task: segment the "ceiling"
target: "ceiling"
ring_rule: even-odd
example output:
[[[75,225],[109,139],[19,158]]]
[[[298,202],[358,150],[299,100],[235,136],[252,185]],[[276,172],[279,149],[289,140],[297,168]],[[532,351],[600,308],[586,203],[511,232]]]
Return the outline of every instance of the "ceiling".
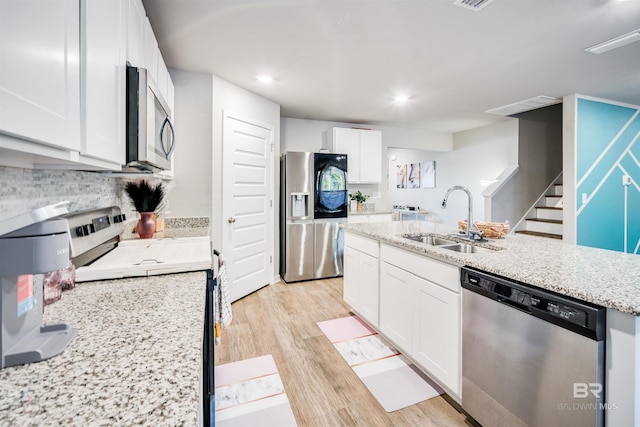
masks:
[[[640,101],[640,41],[596,56],[585,52],[585,48],[640,28],[640,0],[495,0],[479,11],[458,7],[450,0],[142,0],[148,15],[165,61],[170,68],[210,73],[280,104],[282,117],[310,119],[455,132],[491,124],[505,118],[484,111],[541,95],[561,98],[574,93],[638,105]],[[258,74],[271,74],[275,80],[267,85],[255,79]],[[404,104],[393,100],[396,94],[406,94],[410,97]]]

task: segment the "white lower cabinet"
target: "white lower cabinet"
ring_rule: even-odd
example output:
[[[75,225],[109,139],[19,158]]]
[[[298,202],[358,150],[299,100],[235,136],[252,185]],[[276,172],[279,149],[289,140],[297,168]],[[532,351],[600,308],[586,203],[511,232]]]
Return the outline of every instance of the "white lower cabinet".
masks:
[[[452,393],[455,397],[460,398],[461,382],[461,315],[459,267],[388,245],[382,244],[380,251],[380,331]]]
[[[343,298],[361,317],[374,327],[378,327],[379,305],[379,277],[378,242],[373,240],[364,238],[346,233],[345,238],[343,279],[344,289]]]
[[[460,345],[460,295],[453,292],[422,278],[415,277],[416,285],[414,303],[414,321],[412,339],[412,356],[418,363],[435,376],[455,393],[459,394],[461,350]]]
[[[412,303],[415,292],[415,282],[416,276],[404,270],[385,262],[380,262],[380,331],[404,352],[410,355],[412,353],[413,335],[413,314]]]
[[[461,399],[461,297],[458,267],[454,265],[351,233],[346,231],[344,255],[344,300],[358,314],[383,334],[402,352],[412,359],[457,400]]]

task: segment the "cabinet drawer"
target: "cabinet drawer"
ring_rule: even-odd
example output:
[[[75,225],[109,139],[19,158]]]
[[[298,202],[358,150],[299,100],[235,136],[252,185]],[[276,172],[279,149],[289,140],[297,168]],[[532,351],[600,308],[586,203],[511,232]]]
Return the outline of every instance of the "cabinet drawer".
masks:
[[[351,247],[376,258],[379,258],[379,245],[378,241],[357,235],[347,232],[345,235],[345,246]]]
[[[380,248],[380,257],[383,261],[403,269],[452,291],[458,293],[460,292],[459,271],[458,267],[424,256],[418,255],[414,253],[391,246],[382,244]]]

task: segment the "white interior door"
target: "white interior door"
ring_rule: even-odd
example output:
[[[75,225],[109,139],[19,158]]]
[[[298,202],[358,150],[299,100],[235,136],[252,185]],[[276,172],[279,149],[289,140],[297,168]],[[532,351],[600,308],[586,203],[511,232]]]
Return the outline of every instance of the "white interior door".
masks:
[[[222,252],[226,259],[229,288],[231,300],[235,301],[270,283],[273,267],[273,187],[272,176],[274,132],[273,127],[225,111],[223,121],[223,192],[222,196],[223,232]]]

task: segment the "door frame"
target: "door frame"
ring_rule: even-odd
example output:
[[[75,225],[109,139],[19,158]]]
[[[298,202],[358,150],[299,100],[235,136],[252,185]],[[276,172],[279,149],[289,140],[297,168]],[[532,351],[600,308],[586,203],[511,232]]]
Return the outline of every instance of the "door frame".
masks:
[[[228,118],[240,121],[264,128],[270,131],[271,144],[269,151],[268,161],[270,162],[271,170],[267,177],[268,181],[268,195],[270,199],[270,204],[267,211],[267,217],[265,221],[266,233],[266,245],[268,249],[268,256],[270,256],[269,285],[275,283],[274,279],[275,275],[275,258],[274,254],[275,236],[275,180],[276,166],[274,162],[275,150],[275,125],[260,121],[245,115],[237,113],[226,109],[222,110],[221,155],[221,204],[220,208],[222,231],[221,239],[222,249],[222,253],[225,254],[227,250],[225,237],[228,232],[228,225],[226,221],[227,215],[224,205],[225,195],[228,190],[226,186],[224,170],[225,148],[225,127]]]

